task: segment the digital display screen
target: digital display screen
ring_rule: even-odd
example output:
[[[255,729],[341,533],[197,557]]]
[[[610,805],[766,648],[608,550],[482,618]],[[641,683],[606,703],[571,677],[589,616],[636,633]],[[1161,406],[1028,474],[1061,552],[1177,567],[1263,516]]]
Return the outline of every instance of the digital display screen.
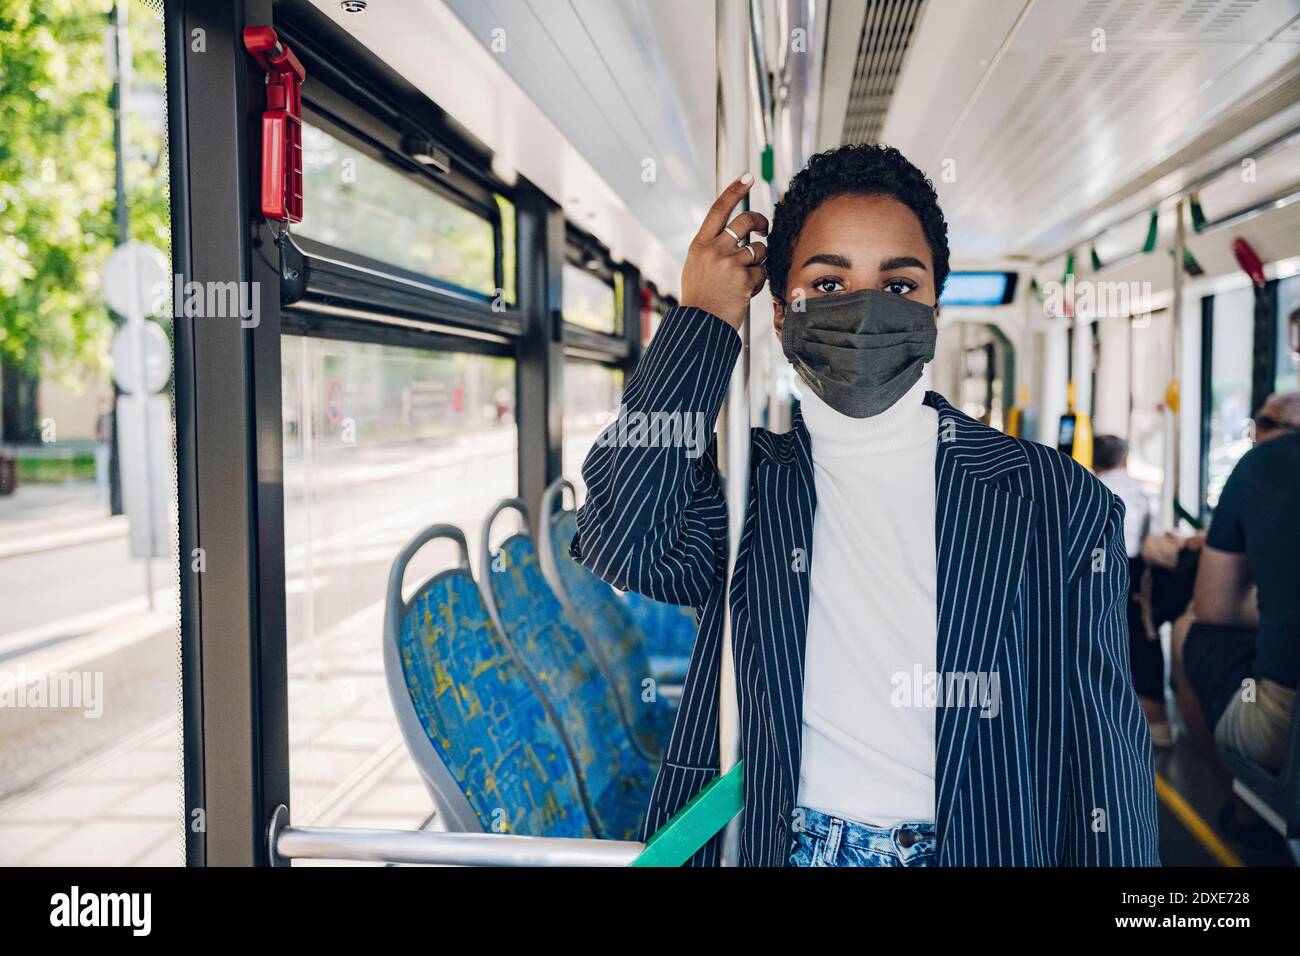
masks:
[[[997,306],[1009,303],[1014,295],[1017,274],[1008,272],[951,272],[948,277],[940,301],[940,306]]]
[[[1070,415],[1062,418],[1060,422],[1058,438],[1058,450],[1069,450],[1073,444],[1075,432],[1075,421],[1074,416]]]

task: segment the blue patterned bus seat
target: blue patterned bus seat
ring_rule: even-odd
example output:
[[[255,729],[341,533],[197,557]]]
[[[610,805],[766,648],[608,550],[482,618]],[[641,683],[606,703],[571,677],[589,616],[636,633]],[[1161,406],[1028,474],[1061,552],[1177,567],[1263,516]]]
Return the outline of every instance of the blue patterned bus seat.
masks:
[[[654,769],[635,749],[622,723],[613,691],[580,633],[568,621],[558,600],[544,579],[531,538],[517,534],[507,539],[491,558],[490,584],[507,638],[547,696],[574,751],[598,833],[604,839],[637,840],[653,783]]]
[[[474,580],[459,568],[438,574],[420,589],[400,622],[400,657],[414,709],[432,745],[462,789],[486,831],[538,836],[590,838],[596,836],[583,805],[576,775],[558,731],[490,618]]]
[[[676,712],[675,702],[657,692],[657,684],[666,682],[652,669],[646,648],[646,636],[612,587],[570,556],[569,549],[576,527],[574,511],[557,511],[552,517],[550,540],[554,560],[580,630],[589,641],[597,641],[613,673],[616,691],[643,750],[656,756],[666,746]],[[666,683],[681,683],[681,678]]]
[[[694,609],[661,603],[634,592],[625,592],[622,598],[632,617],[647,638],[647,652],[655,672],[665,675],[662,679],[677,683],[684,679],[697,632]]]

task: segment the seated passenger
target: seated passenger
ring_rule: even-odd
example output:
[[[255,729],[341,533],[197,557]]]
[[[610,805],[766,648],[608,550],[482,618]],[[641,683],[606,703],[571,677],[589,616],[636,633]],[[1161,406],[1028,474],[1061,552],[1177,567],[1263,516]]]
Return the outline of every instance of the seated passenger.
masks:
[[[1256,446],[1240,459],[1224,487],[1203,551],[1196,581],[1195,612],[1197,620],[1182,650],[1183,666],[1218,743],[1276,771],[1281,766],[1288,740],[1296,687],[1300,680],[1300,504],[1300,392],[1271,395],[1255,418]]]
[[[1127,471],[1128,443],[1119,436],[1102,434],[1095,437],[1093,469],[1096,475],[1125,505],[1124,530],[1125,549],[1129,567],[1129,592],[1126,607],[1129,638],[1129,653],[1133,685],[1150,729],[1153,745],[1159,747],[1173,746],[1173,736],[1164,700],[1164,659],[1158,631],[1147,631],[1138,597],[1145,565],[1140,550],[1151,520],[1150,500],[1145,490]]]

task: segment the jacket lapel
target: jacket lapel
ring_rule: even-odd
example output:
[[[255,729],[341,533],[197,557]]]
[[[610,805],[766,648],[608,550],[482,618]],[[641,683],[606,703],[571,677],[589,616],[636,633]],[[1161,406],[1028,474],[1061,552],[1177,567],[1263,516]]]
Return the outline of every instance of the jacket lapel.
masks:
[[[811,456],[811,441],[797,409],[790,431],[778,435],[761,429],[755,432],[751,502],[761,520],[751,528],[748,524],[742,549],[748,549],[749,572],[746,600],[751,612],[769,704],[762,718],[769,722],[768,731],[776,745],[781,780],[790,800],[796,799],[801,756],[804,667],[816,498]]]
[[[952,862],[953,849],[946,837],[951,833],[956,798],[967,778],[970,742],[978,722],[982,714],[991,695],[1002,690],[996,669],[1007,617],[1023,574],[1034,517],[1035,504],[1007,487],[1007,476],[1029,464],[1018,442],[965,416],[932,391],[925,399],[940,414],[936,465],[936,537],[938,572],[937,657],[940,696],[936,719],[936,817],[940,866]]]

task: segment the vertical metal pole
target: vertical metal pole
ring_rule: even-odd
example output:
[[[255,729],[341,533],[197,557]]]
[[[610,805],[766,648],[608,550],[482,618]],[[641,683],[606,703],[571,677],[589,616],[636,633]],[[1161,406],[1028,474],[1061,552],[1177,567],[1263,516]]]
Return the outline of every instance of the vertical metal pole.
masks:
[[[744,3],[717,0],[715,26],[717,81],[715,194],[746,170],[751,156],[749,137],[750,115],[748,70],[750,65],[749,7]],[[740,329],[743,346],[718,423],[718,440],[729,515],[729,570],[733,568],[748,498],[750,408],[748,393],[749,349],[749,320]],[[739,725],[730,612],[727,607],[722,652],[722,671],[719,716],[720,770],[724,775],[738,762],[740,754]],[[738,855],[739,815],[725,830],[722,859],[723,865],[734,865]]]
[[[1176,524],[1174,502],[1181,499],[1181,438],[1182,292],[1184,276],[1183,262],[1185,250],[1185,236],[1183,216],[1184,201],[1180,198],[1175,207],[1175,221],[1173,258],[1172,299],[1170,307],[1171,349],[1171,382],[1166,394],[1166,401],[1169,408],[1169,473],[1162,498],[1162,515],[1165,528],[1174,528]]]
[[[969,374],[967,348],[968,350],[968,324],[964,321],[958,321],[957,325],[958,339],[958,382],[956,392],[956,399],[959,407],[964,407],[966,382]]]
[[[1042,369],[1042,385],[1039,397],[1040,418],[1038,424],[1038,440],[1053,447],[1057,444],[1060,415],[1066,410],[1065,398],[1068,386],[1069,368],[1067,356],[1071,331],[1069,319],[1055,316],[1048,320],[1043,336]]]
[[[563,210],[530,184],[521,182],[517,195],[518,227],[519,306],[525,327],[516,356],[517,379],[516,420],[520,450],[518,466],[518,495],[537,516],[544,488],[562,472],[563,384],[564,365],[561,285],[565,248],[565,223]]]
[[[1092,391],[1094,324],[1097,320],[1095,314],[1080,315],[1077,308],[1074,312],[1074,322],[1072,332],[1074,338],[1071,375],[1075,388],[1075,409],[1078,413],[1091,415],[1094,407]]]
[[[1198,337],[1196,351],[1199,357],[1199,367],[1197,377],[1198,389],[1196,406],[1200,427],[1196,434],[1198,453],[1196,457],[1198,476],[1196,492],[1197,496],[1196,514],[1204,527],[1209,523],[1210,515],[1207,505],[1209,453],[1212,430],[1211,411],[1213,365],[1212,360],[1212,349],[1214,338],[1214,295],[1200,296]]]
[[[1034,377],[1034,369],[1040,367],[1041,357],[1034,354],[1036,325],[1041,317],[1041,311],[1036,297],[1026,282],[1020,313],[1021,325],[1015,344],[1018,367],[1023,370],[1010,397],[1010,403],[1022,408],[1018,437],[1033,440],[1038,436],[1028,434],[1025,425],[1032,403],[1036,400],[1039,384]]]
[[[112,15],[112,40],[114,57],[112,90],[113,134],[115,157],[115,195],[114,218],[117,245],[124,245],[129,239],[129,211],[126,198],[124,162],[123,99],[129,80],[129,62],[130,48],[127,39],[127,12],[121,0],[115,0]]]
[[[1134,369],[1135,331],[1134,326],[1137,316],[1129,316],[1124,319],[1125,326],[1126,356],[1126,390],[1127,402],[1125,408],[1125,423],[1124,436],[1131,443],[1134,437],[1132,426],[1132,417],[1135,405],[1134,394]],[[1149,322],[1151,308],[1148,301],[1146,307]]]

